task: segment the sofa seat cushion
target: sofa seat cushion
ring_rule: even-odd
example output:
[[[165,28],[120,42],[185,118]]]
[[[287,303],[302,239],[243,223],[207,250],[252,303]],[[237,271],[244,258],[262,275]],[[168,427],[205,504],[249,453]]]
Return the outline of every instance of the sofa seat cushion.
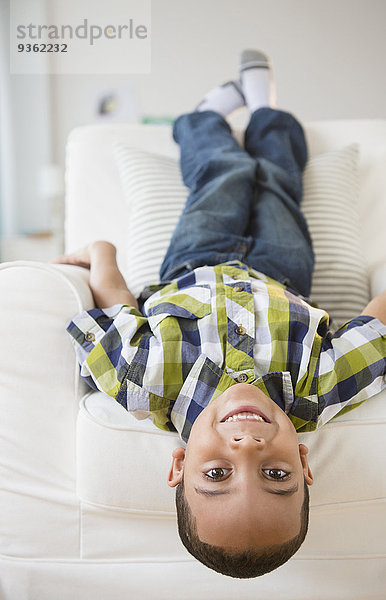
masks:
[[[386,390],[349,413],[338,418],[315,432],[299,435],[299,441],[309,446],[309,461],[315,481],[310,490],[310,527],[308,536],[299,552],[304,557],[316,557],[385,554],[386,519],[381,518],[386,509],[386,471],[380,468],[380,458],[386,454]],[[124,511],[142,518],[175,518],[174,491],[168,487],[166,481],[173,449],[181,445],[177,434],[157,430],[149,420],[138,421],[103,393],[95,392],[87,395],[82,399],[77,428],[77,493],[81,500],[91,506],[101,506],[112,511]],[[331,539],[337,540],[331,547]],[[363,532],[358,536],[358,527]],[[353,528],[353,522],[357,523],[357,528]]]

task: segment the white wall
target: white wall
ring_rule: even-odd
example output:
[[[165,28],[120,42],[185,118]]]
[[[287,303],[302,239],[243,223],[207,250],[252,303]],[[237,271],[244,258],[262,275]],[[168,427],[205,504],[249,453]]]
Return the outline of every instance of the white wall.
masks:
[[[293,112],[303,121],[350,118],[386,118],[386,81],[385,74],[386,38],[385,34],[386,0],[152,0],[152,74],[123,76],[95,75],[10,76],[14,100],[8,106],[10,116],[8,128],[15,123],[14,143],[16,175],[9,183],[15,194],[13,215],[2,221],[7,228],[30,231],[45,229],[50,218],[48,204],[37,194],[38,165],[54,161],[64,166],[64,148],[68,134],[73,127],[95,121],[96,99],[102,92],[123,85],[130,85],[137,97],[140,114],[176,117],[181,113],[192,109],[211,87],[238,76],[238,55],[243,48],[254,47],[267,51],[272,58],[280,107]],[[130,16],[130,2],[122,0],[122,8]],[[1,151],[11,158],[12,149],[9,141],[9,148]],[[35,0],[43,8],[48,0]],[[74,0],[65,5],[70,12]],[[6,0],[0,0],[3,7],[7,4]]]
[[[382,0],[152,0],[152,71],[150,75],[128,75],[127,78],[110,76],[53,76],[55,119],[56,155],[62,159],[65,140],[70,128],[93,120],[93,101],[96,91],[128,80],[137,92],[140,109],[145,114],[175,116],[194,107],[209,88],[238,76],[238,55],[243,48],[254,47],[266,50],[272,56],[280,107],[293,112],[303,121],[348,118],[386,118],[386,82],[385,73],[386,39],[385,32],[386,3]]]
[[[0,170],[0,205],[1,221],[0,232],[7,236],[18,234],[49,230],[51,216],[47,198],[42,195],[39,180],[39,175],[44,165],[51,162],[51,132],[52,122],[50,116],[50,81],[46,75],[16,75],[10,73],[9,62],[9,4],[4,0],[0,0],[0,50],[1,54],[0,67],[0,133],[1,137],[0,150],[1,157]],[[44,15],[46,7],[45,0],[34,0],[37,17]],[[18,0],[21,5],[31,0]]]

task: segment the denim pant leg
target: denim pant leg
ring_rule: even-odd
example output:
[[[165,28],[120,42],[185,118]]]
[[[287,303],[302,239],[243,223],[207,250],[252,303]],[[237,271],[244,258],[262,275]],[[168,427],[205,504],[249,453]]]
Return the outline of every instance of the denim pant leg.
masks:
[[[302,174],[307,158],[307,148],[302,128],[293,116],[287,113],[269,108],[261,108],[253,113],[245,133],[245,149],[257,162],[256,179],[256,196],[252,207],[249,226],[246,234],[253,238],[253,242],[244,259],[248,265],[283,283],[306,297],[310,295],[314,257],[311,239],[306,222],[300,207],[302,196]]]
[[[229,125],[221,115],[213,111],[186,113],[177,118],[173,127],[173,137],[180,146],[181,158],[181,171],[184,182],[190,190],[184,210],[178,222],[160,270],[160,281],[170,280],[202,265],[213,265],[233,259],[241,260],[253,241],[249,238],[245,238],[244,234],[248,226],[251,207],[254,201],[256,173],[256,161],[240,146],[232,135]]]

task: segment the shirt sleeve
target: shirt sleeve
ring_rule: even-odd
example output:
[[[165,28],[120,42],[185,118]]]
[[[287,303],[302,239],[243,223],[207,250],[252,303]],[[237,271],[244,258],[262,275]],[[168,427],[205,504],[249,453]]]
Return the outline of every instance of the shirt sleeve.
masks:
[[[92,389],[99,390],[115,398],[119,392],[124,378],[147,332],[147,320],[138,309],[121,304],[117,304],[109,308],[103,309],[96,308],[89,311],[84,311],[73,318],[67,329],[75,349],[80,368],[80,375]]]
[[[360,404],[386,387],[386,326],[379,319],[369,316],[361,315],[348,322],[338,329],[335,334],[322,340],[318,371],[317,393],[318,397],[318,427]]]

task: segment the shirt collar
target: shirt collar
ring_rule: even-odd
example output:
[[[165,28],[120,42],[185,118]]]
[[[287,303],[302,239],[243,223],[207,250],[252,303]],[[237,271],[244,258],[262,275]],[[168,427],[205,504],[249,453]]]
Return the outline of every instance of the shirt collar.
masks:
[[[194,364],[187,377],[173,406],[171,413],[171,420],[183,440],[187,441],[193,424],[197,417],[208,404],[237,382],[207,357],[201,355]],[[257,378],[250,383],[256,386],[274,401],[287,415],[290,411],[294,400],[294,396],[291,378],[289,372],[274,371]]]

